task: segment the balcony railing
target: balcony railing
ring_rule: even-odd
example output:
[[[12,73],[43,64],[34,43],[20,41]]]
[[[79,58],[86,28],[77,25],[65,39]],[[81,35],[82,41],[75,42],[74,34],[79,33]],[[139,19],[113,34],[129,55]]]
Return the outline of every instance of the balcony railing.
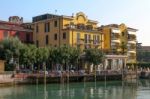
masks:
[[[76,29],[83,30],[94,31],[98,31],[98,29],[97,28],[93,28],[93,26],[91,25],[78,24],[74,25],[66,24],[64,28],[67,29]]]
[[[132,40],[130,40],[129,39],[128,44],[136,44],[136,41]]]
[[[136,54],[136,50],[128,50],[128,53],[131,53]]]
[[[88,40],[84,39],[78,39],[77,42],[78,45],[96,45],[94,46],[100,45],[101,42],[97,40],[91,40],[93,39]]]
[[[128,41],[136,41],[136,38],[128,38]]]
[[[128,31],[128,34],[131,35],[136,35],[136,32],[132,31]]]
[[[118,29],[112,29],[112,33],[116,34],[120,34],[122,32]]]
[[[112,40],[112,43],[120,43],[120,40],[119,39],[116,39]]]

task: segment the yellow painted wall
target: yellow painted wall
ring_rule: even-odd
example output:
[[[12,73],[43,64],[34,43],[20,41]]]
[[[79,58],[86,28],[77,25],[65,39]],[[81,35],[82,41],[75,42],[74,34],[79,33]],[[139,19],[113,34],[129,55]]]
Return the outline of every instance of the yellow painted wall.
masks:
[[[34,41],[35,43],[37,39],[39,42],[39,47],[43,47],[46,46],[45,42],[45,38],[47,34],[49,37],[49,44],[47,45],[56,46],[64,45],[64,44],[72,46],[72,38],[73,40],[73,46],[76,47],[77,45],[77,40],[76,36],[77,38],[77,33],[79,33],[82,35],[80,36],[83,40],[84,38],[84,34],[90,34],[92,39],[93,39],[93,35],[95,34],[101,36],[101,32],[97,30],[98,31],[85,30],[87,31],[83,30],[74,28],[76,29],[67,29],[66,25],[70,25],[72,23],[76,26],[78,24],[84,24],[85,26],[87,25],[91,25],[95,28],[97,27],[97,23],[96,21],[92,22],[88,20],[85,14],[81,12],[80,12],[75,15],[76,16],[70,17],[66,17],[66,16],[59,18],[48,19],[43,21],[39,21],[34,23],[34,31],[33,35]],[[50,24],[50,32],[46,32],[45,34],[45,27],[44,27],[46,22],[49,22]],[[58,23],[58,27],[54,27],[54,22],[56,19]],[[40,32],[36,33],[36,25],[40,26],[39,27],[39,31]],[[63,39],[63,35],[64,31],[66,34],[66,39]],[[56,34],[57,32],[57,40],[54,40],[54,34]],[[85,46],[81,46],[82,50],[84,47]],[[59,21],[60,23],[60,28],[59,25]],[[60,42],[59,40],[60,37]],[[101,47],[100,45],[99,48]],[[73,32],[73,36],[72,34]],[[103,37],[102,38],[103,40]]]
[[[77,46],[77,33],[81,34],[80,35],[80,39],[85,39],[84,35],[87,34],[91,36],[91,40],[93,40],[93,36],[96,35],[100,36],[98,37],[101,38],[101,35],[99,31],[97,32],[91,33],[93,32],[89,32],[74,30],[70,30],[70,38],[69,42],[72,47],[72,44],[74,48],[75,47]],[[84,43],[80,45],[80,47],[83,51],[85,45],[83,40],[79,40],[82,42],[80,43]],[[90,48],[94,48],[95,47],[92,41],[91,41],[89,45],[92,47]],[[98,49],[101,49],[101,45],[100,46],[99,44]],[[105,44],[102,43],[102,50],[104,46],[103,45]],[[102,36],[102,41],[103,39],[103,34]],[[100,45],[101,43],[102,42],[99,43]]]
[[[111,36],[111,31],[110,31],[112,27],[110,26],[106,26],[102,27],[102,30],[104,34],[104,49],[107,50],[111,50],[111,46],[110,48],[111,44],[111,42],[110,44],[111,40],[110,36],[111,38],[110,34]],[[118,25],[118,27],[120,30],[121,31],[121,35],[119,37],[120,43],[120,47],[121,45],[121,43],[124,42],[127,46],[128,42],[128,32],[127,28],[129,28],[124,24],[120,24],[122,25]],[[129,62],[136,63],[136,53],[130,55],[133,57],[130,59],[128,58],[127,62],[131,63]],[[121,48],[116,49],[117,51],[121,52],[122,51]],[[134,51],[136,52],[136,48]],[[136,46],[136,44],[133,45]],[[129,49],[125,50],[128,51],[128,50]],[[124,36],[123,34],[124,31]]]
[[[111,49],[111,45],[110,40],[111,42],[110,33],[110,28],[106,27],[103,28],[104,38],[104,49],[106,50],[110,50]]]

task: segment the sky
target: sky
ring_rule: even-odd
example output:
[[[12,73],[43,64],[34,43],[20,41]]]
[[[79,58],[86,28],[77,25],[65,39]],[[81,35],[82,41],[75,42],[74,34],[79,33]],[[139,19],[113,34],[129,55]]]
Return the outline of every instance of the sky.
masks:
[[[141,44],[146,46],[150,45],[150,24],[149,26],[150,18],[150,0],[1,0],[0,12],[1,12],[0,16],[0,20],[8,21],[9,16],[19,16],[24,18],[24,22],[30,22],[32,21],[32,17],[43,14],[48,13],[62,15],[66,15],[71,16],[74,12],[74,14],[81,11],[85,13],[88,17],[90,19],[94,20],[99,21],[99,25],[115,24],[119,24],[124,23],[128,26],[134,28],[138,29],[137,36],[137,38],[138,42],[143,43]]]

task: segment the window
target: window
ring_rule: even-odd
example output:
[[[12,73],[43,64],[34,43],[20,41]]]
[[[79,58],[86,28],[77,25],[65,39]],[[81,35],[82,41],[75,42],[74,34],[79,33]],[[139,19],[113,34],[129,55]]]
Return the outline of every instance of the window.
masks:
[[[15,34],[16,37],[19,37],[19,34],[21,33],[17,32]]]
[[[4,31],[3,36],[4,34],[4,38],[7,38],[8,36],[8,31]]]
[[[115,34],[113,33],[111,33],[111,37],[114,39],[115,38]]]
[[[122,36],[126,35],[124,34],[126,33],[122,32]]]
[[[84,35],[85,41],[85,43],[90,43],[91,39],[91,35],[86,34]]]
[[[46,40],[45,38],[46,42],[45,42],[47,46],[49,41],[48,35],[46,35]]]
[[[36,46],[39,47],[39,42],[40,41],[36,40]]]
[[[50,23],[48,22],[49,23],[45,23],[45,32],[49,32],[50,30]]]
[[[84,34],[85,42],[86,44],[87,42],[87,34]]]
[[[66,32],[64,32],[63,35],[63,39],[66,39]]]
[[[54,27],[57,27],[58,24],[57,21],[54,21]]]
[[[36,25],[36,33],[40,32],[39,31],[39,27],[40,26]]]
[[[30,34],[26,34],[26,41],[29,42],[30,40]]]
[[[96,44],[96,35],[93,35],[93,44]]]
[[[81,42],[80,41],[80,33],[77,33],[77,43]]]
[[[100,36],[98,34],[96,39],[97,43],[101,42],[100,41]]]
[[[54,40],[57,40],[57,34],[54,34]]]
[[[87,35],[88,39],[87,37],[87,43],[90,43],[91,37],[91,35]]]

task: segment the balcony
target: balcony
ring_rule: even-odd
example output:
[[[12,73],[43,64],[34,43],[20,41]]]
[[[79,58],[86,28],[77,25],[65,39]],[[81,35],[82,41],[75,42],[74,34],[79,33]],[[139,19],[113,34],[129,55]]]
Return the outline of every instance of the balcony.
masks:
[[[136,54],[136,50],[129,50],[128,53]]]
[[[121,37],[119,36],[121,35],[112,33],[111,36],[112,39],[119,39]]]
[[[121,43],[119,39],[115,39],[111,41],[113,42],[111,43],[119,43],[120,44]]]
[[[136,32],[132,31],[128,31],[128,34],[131,35],[136,35]]]
[[[121,31],[118,29],[112,29],[112,33],[117,34],[121,34]]]
[[[87,45],[100,46],[101,45],[100,41],[96,40],[95,41],[90,39],[91,40],[79,39],[78,39],[76,44],[79,45]]]
[[[128,61],[126,62],[131,63],[135,63],[136,61],[136,55],[134,54],[129,54],[128,57]]]
[[[77,24],[72,24],[74,25],[70,24],[66,24],[65,26],[64,24],[64,29],[75,29],[79,30],[92,31],[98,31],[98,29],[97,28],[93,28],[93,26],[91,25]]]
[[[128,33],[128,40],[130,41],[134,41],[132,40],[136,41],[136,35],[129,35]]]
[[[129,43],[127,44],[136,44],[136,41],[132,40],[127,42]]]
[[[128,58],[127,63],[136,63],[136,59],[132,59]]]
[[[131,50],[137,51],[136,50],[136,45],[134,44],[129,44],[127,45],[128,47],[129,52]]]

